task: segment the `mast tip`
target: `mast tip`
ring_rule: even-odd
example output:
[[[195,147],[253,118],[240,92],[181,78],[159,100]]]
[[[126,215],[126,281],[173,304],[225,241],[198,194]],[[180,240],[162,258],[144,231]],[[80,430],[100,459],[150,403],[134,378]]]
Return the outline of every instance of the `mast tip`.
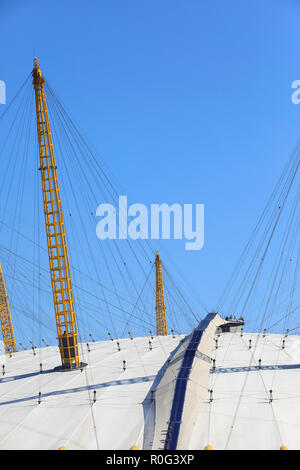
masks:
[[[39,68],[40,67],[39,60],[36,56],[33,60],[34,68]]]

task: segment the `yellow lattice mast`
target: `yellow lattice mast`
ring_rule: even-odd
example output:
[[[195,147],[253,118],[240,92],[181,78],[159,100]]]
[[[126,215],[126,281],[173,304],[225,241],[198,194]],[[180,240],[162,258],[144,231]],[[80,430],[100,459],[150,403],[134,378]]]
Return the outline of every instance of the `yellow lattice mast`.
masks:
[[[156,323],[157,335],[167,335],[167,329],[166,314],[164,297],[164,293],[161,264],[162,265],[159,253],[157,251],[155,260],[156,270]]]
[[[34,58],[34,68],[32,73],[35,92],[38,139],[39,144],[40,164],[45,221],[47,238],[49,260],[58,339],[62,363],[63,368],[75,368],[80,366],[78,347],[78,339],[73,295],[69,262],[64,222],[59,187],[57,176],[57,170],[54,153],[47,106],[44,89],[44,81],[38,59]]]
[[[1,265],[0,266],[0,317],[2,330],[3,340],[5,348],[5,353],[9,354],[17,351],[13,328],[10,311],[6,289],[5,284],[4,278]]]

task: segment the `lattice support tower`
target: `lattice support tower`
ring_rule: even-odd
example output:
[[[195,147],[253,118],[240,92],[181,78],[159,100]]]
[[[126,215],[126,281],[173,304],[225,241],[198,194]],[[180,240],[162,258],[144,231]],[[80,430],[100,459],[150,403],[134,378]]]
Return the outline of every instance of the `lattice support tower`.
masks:
[[[1,265],[0,266],[0,316],[2,331],[3,339],[5,350],[5,354],[10,354],[18,351],[17,350],[14,333],[11,316],[7,294],[6,289],[3,273]]]
[[[159,253],[157,250],[155,261],[156,271],[156,327],[157,335],[167,335],[166,309],[165,308],[164,291],[162,273],[162,264]]]
[[[59,346],[63,368],[68,369],[80,367],[80,361],[78,347],[78,337],[73,293],[64,221],[54,151],[44,87],[44,81],[38,59],[34,58],[34,68],[32,73],[36,104],[37,127],[40,159],[40,168],[42,185],[44,212],[47,240],[50,270],[54,305]]]

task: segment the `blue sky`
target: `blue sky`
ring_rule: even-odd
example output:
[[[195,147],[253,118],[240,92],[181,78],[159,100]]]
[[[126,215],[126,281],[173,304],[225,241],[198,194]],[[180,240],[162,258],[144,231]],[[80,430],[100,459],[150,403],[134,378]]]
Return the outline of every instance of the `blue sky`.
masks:
[[[33,56],[39,56],[42,69],[54,89],[119,183],[120,191],[130,197],[132,202],[150,203],[205,203],[205,247],[199,252],[184,251],[184,241],[171,242],[166,248],[184,276],[209,308],[213,308],[287,159],[299,138],[300,107],[291,103],[291,83],[300,77],[299,45],[300,41],[299,19],[300,5],[296,0],[209,1],[199,0],[88,0],[84,2],[64,0],[50,2],[11,0],[0,0],[0,37],[1,49],[0,80],[6,81],[8,102],[31,70]]]

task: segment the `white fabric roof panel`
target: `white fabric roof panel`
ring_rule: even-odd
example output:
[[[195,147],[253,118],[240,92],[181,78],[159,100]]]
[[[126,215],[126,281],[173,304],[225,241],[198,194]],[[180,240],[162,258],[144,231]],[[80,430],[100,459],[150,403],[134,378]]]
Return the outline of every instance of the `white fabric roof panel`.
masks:
[[[149,351],[149,337],[119,340],[121,349],[118,353],[116,341],[89,343],[90,354],[85,343],[82,347],[82,359],[90,365],[82,371],[57,372],[52,369],[61,363],[58,347],[37,348],[35,357],[32,350],[23,351],[5,358],[5,375],[0,377],[0,449],[56,449],[64,445],[67,449],[97,449],[96,432],[100,449],[128,449],[135,444],[141,450],[152,433],[151,426],[159,417],[155,416],[155,407],[151,399],[151,386],[155,388],[160,376],[156,376],[185,336],[154,337],[152,342],[153,351]],[[255,334],[223,333],[218,340],[218,348],[212,350],[212,357],[216,357],[216,371],[209,376],[209,386],[213,391],[213,402],[209,401],[209,392],[191,425],[188,449],[202,449],[209,444],[215,449],[278,449],[284,444],[290,449],[300,449],[300,337],[269,334],[264,338]],[[94,389],[96,392],[96,403],[92,405]],[[258,361],[261,357],[263,367],[258,369]],[[40,405],[37,398],[40,390],[42,394]],[[44,372],[39,374],[41,362]],[[269,402],[271,388],[273,401]],[[127,361],[123,372],[123,360]],[[253,341],[249,350],[249,339]],[[281,348],[285,338],[285,349]]]
[[[158,372],[183,336],[154,337],[151,341],[153,350],[149,350],[149,337],[119,340],[121,351],[118,351],[116,341],[89,343],[90,353],[85,344],[82,345],[83,361],[89,364],[86,369],[66,372],[53,371],[54,367],[61,363],[58,347],[37,348],[35,357],[32,350],[23,351],[6,358],[6,374],[0,378],[0,449],[56,449],[64,445],[67,449],[90,449],[97,448],[95,431],[97,431],[99,449],[128,449],[133,445],[143,446],[144,412],[143,402]],[[96,390],[96,403],[91,406],[94,390]],[[126,370],[123,372],[123,360],[126,360]],[[42,394],[40,404],[38,404],[39,390]],[[43,374],[39,373],[41,362],[43,366]]]
[[[213,355],[216,359],[216,372],[210,375],[210,388],[213,392],[213,401],[209,404],[209,393],[206,401],[203,405],[202,413],[195,418],[194,427],[189,447],[202,449],[207,445],[211,445],[215,449],[279,449],[283,444],[290,449],[300,449],[300,336],[283,337],[283,335],[267,334],[265,338],[261,335],[251,334],[245,334],[241,337],[239,333],[224,333],[219,339],[219,348],[215,349]],[[261,359],[262,369],[257,368],[259,359]],[[252,339],[252,348],[249,350],[249,339]],[[270,390],[272,390],[273,401],[270,402]],[[282,350],[282,342],[285,338],[285,348]]]

